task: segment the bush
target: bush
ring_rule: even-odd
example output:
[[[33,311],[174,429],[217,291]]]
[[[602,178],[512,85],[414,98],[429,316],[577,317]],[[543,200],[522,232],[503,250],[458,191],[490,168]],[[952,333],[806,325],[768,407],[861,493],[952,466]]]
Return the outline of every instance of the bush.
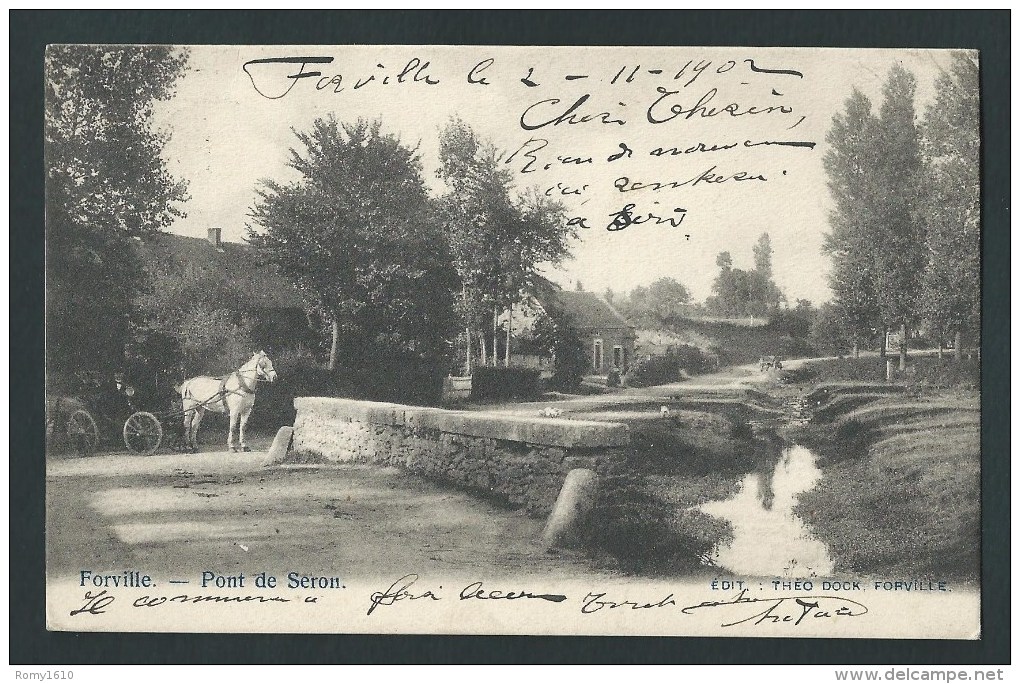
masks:
[[[540,372],[536,369],[512,367],[478,367],[473,370],[471,399],[476,400],[493,400],[500,401],[514,399],[538,399],[540,395]]]
[[[714,369],[714,361],[699,348],[687,345],[680,345],[669,349],[666,354],[650,357],[634,364],[627,377],[628,386],[642,387],[677,382],[684,379],[684,373],[691,374],[698,374],[708,372]]]
[[[813,356],[817,354],[815,347],[805,338],[794,337],[787,335],[783,335],[778,338],[777,343],[778,350],[776,353],[781,356],[788,358],[807,357]]]
[[[250,420],[250,425],[261,428],[275,429],[284,425],[293,425],[295,417],[294,398],[300,396],[335,396],[338,390],[334,375],[321,364],[309,350],[300,348],[284,350],[272,356],[274,367],[277,372],[277,380],[272,383],[259,383],[257,396]]]
[[[410,357],[394,357],[386,361],[377,358],[371,365],[359,367],[341,367],[335,373],[338,395],[358,399],[428,406],[436,406],[441,404],[443,381],[449,371],[445,360],[439,359],[432,360]]]
[[[885,358],[868,356],[856,359],[852,358],[816,361],[804,363],[797,371],[784,372],[783,378],[788,382],[802,382],[806,381],[823,382],[834,382],[857,381],[880,382],[885,380]]]

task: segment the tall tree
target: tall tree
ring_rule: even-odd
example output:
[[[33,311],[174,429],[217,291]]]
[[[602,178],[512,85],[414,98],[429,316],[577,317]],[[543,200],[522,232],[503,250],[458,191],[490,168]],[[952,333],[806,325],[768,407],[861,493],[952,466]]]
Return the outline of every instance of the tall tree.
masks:
[[[453,262],[461,281],[460,312],[468,341],[468,367],[470,363],[470,340],[474,331],[485,331],[487,319],[493,322],[492,357],[495,363],[496,321],[499,312],[510,309],[533,284],[540,265],[556,265],[568,257],[568,244],[577,231],[566,225],[563,206],[534,191],[516,192],[512,171],[500,161],[502,155],[495,146],[480,139],[468,124],[453,118],[441,133],[439,177],[448,185],[450,192],[440,200],[442,217],[450,243]],[[480,339],[484,359],[486,338],[483,334]]]
[[[749,275],[749,299],[747,309],[749,314],[757,316],[766,316],[776,311],[784,299],[784,295],[773,279],[772,257],[773,253],[770,237],[767,232],[762,234],[753,249],[755,268]]]
[[[331,323],[330,369],[337,368],[342,358],[350,366],[375,368],[392,361],[392,355],[431,360],[443,354],[452,319],[452,290],[457,286],[445,239],[431,213],[417,152],[392,135],[382,133],[380,121],[341,123],[332,116],[317,119],[309,132],[294,131],[300,145],[290,150],[288,165],[300,174],[300,179],[285,185],[271,180],[264,181],[251,214],[254,225],[249,227],[248,240],[305,294],[306,299]]]
[[[925,185],[928,190],[923,200],[922,213],[927,225],[927,262],[924,270],[921,307],[931,329],[942,339],[954,334],[956,352],[959,359],[965,332],[978,331],[980,323],[980,129],[979,71],[976,56],[965,52],[956,52],[948,71],[943,72],[936,81],[936,98],[927,108],[922,128]]]
[[[144,275],[129,238],[164,228],[183,214],[180,206],[187,198],[185,183],[172,178],[162,155],[169,134],[153,129],[152,118],[154,103],[171,98],[188,62],[188,51],[165,46],[114,46],[56,45],[47,47],[45,62],[45,134],[47,265],[47,359],[50,370],[78,368],[108,369],[121,363],[128,334],[133,298],[144,285]]]
[[[900,328],[900,371],[906,368],[907,336],[912,325],[919,321],[918,310],[920,287],[925,264],[924,244],[925,232],[919,214],[924,186],[921,170],[920,140],[915,120],[914,96],[917,85],[913,75],[899,64],[894,64],[883,89],[883,102],[874,126],[874,144],[881,153],[873,156],[872,206],[875,225],[880,231],[875,252],[875,289],[882,318],[885,323]]]
[[[854,356],[858,356],[860,343],[873,337],[875,328],[880,326],[880,313],[876,288],[878,263],[876,251],[882,244],[873,206],[875,157],[879,154],[874,140],[876,124],[868,98],[855,88],[846,102],[844,111],[836,114],[826,138],[829,148],[823,160],[828,177],[828,186],[835,205],[830,214],[830,232],[826,234],[823,249],[833,260],[828,282],[834,294],[833,310],[826,312],[826,320],[838,321],[837,327],[852,343]]]
[[[772,259],[773,251],[770,238],[767,232],[762,234],[753,249],[755,267],[755,271],[767,280],[771,280],[773,276],[772,265]]]

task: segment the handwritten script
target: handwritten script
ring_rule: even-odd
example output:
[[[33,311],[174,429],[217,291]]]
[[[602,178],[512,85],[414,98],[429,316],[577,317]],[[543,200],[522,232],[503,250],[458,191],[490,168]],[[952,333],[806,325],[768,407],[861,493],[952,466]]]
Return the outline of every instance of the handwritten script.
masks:
[[[246,60],[241,67],[257,97],[268,100],[333,98],[396,101],[415,108],[437,105],[452,97],[464,103],[483,102],[495,90],[514,103],[489,123],[518,141],[506,145],[500,160],[527,183],[563,203],[571,213],[569,226],[617,232],[630,228],[679,231],[690,240],[695,204],[707,194],[768,191],[768,185],[797,169],[798,155],[811,154],[818,143],[800,132],[811,111],[803,103],[805,72],[795,66],[750,53],[724,60],[664,50],[657,56],[645,52],[646,63],[583,60],[572,66],[558,61],[478,54],[468,58],[417,48],[397,58],[353,59],[326,54],[290,55]],[[634,200],[613,203],[612,196],[635,194]]]
[[[606,591],[590,591],[579,602],[561,594],[544,593],[517,588],[511,590],[487,588],[481,580],[467,585],[452,597],[459,601],[479,600],[522,601],[535,600],[563,604],[583,615],[617,611],[647,611],[659,609],[668,609],[683,615],[714,612],[724,616],[719,623],[722,628],[745,624],[758,625],[784,624],[798,626],[806,622],[831,621],[835,619],[859,617],[868,613],[868,608],[860,602],[836,595],[773,596],[761,598],[751,597],[744,588],[734,597],[720,601],[702,602],[681,607],[679,598],[673,592],[650,600],[637,600],[620,597],[610,597]],[[367,615],[372,615],[380,606],[392,606],[402,601],[414,602],[424,600],[428,603],[445,600],[441,586],[427,589],[416,586],[420,578],[412,573],[395,580],[384,590],[373,592],[370,597]]]
[[[862,602],[837,595],[806,595],[755,597],[744,588],[732,598],[688,604],[674,592],[638,599],[615,595],[603,590],[591,590],[582,597],[518,587],[509,588],[489,585],[480,579],[449,591],[442,586],[423,587],[417,574],[409,573],[393,581],[384,589],[374,591],[368,596],[366,616],[371,616],[382,608],[391,608],[400,604],[422,611],[439,602],[452,601],[468,610],[481,602],[519,605],[554,604],[588,619],[592,616],[636,612],[645,613],[663,611],[674,616],[712,615],[720,627],[785,625],[795,627],[808,623],[813,625],[831,623],[843,618],[861,617],[870,611]],[[126,604],[132,609],[150,609],[162,606],[182,605],[231,607],[246,604],[258,604],[261,608],[295,602],[318,603],[318,596],[295,597],[267,594],[200,594],[148,595],[133,598]],[[69,616],[98,616],[111,612],[117,597],[104,589],[98,592],[86,591]]]

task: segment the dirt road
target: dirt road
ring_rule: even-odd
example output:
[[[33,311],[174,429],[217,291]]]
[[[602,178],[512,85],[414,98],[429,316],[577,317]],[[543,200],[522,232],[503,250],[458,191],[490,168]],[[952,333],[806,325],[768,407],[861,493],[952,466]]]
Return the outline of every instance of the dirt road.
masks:
[[[245,454],[223,452],[139,457],[124,454],[102,455],[85,458],[52,456],[47,467],[47,562],[50,579],[71,577],[86,569],[98,572],[136,569],[166,578],[199,577],[204,570],[220,573],[268,571],[275,574],[296,571],[316,576],[395,578],[409,572],[447,576],[501,577],[539,575],[603,578],[611,575],[595,570],[585,557],[566,552],[548,553],[538,544],[543,523],[395,469],[364,466],[265,465],[265,451]]]

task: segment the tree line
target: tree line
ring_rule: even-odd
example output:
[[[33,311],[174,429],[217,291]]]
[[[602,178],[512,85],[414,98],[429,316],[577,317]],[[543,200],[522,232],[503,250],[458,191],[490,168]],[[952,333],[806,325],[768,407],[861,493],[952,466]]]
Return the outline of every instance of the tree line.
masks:
[[[501,151],[454,117],[441,132],[438,174],[447,190],[433,197],[428,193],[418,150],[383,130],[381,120],[341,122],[330,116],[316,120],[310,132],[294,131],[300,145],[290,149],[289,164],[301,177],[288,184],[264,180],[252,212],[247,238],[265,260],[298,285],[306,300],[330,324],[331,336],[328,369],[355,368],[369,375],[386,375],[397,365],[448,369],[451,356],[463,358],[463,372],[470,373],[474,358],[485,364],[509,366],[512,326],[499,318],[533,288],[539,267],[563,262],[575,230],[567,225],[563,206],[531,190],[517,191],[511,170],[501,163]],[[496,358],[500,337],[504,337],[502,359]]]
[[[459,119],[452,119],[439,135],[438,176],[446,190],[430,193],[417,147],[384,130],[381,120],[339,121],[331,116],[317,119],[308,130],[297,130],[286,164],[298,173],[295,181],[262,180],[250,211],[247,238],[261,260],[294,283],[306,302],[309,320],[323,322],[329,370],[355,369],[366,379],[409,367],[444,375],[457,355],[468,373],[473,360],[509,365],[511,330],[499,318],[533,286],[539,268],[563,262],[575,230],[567,225],[562,206],[533,191],[517,189],[499,151]],[[227,350],[250,342],[252,323],[237,315],[216,279],[145,262],[133,239],[161,232],[184,213],[187,183],[171,176],[163,154],[169,136],[153,127],[153,107],[173,96],[177,81],[188,69],[188,51],[160,46],[53,46],[46,58],[47,363],[52,374],[87,369],[106,375],[122,365],[131,352],[218,358]],[[563,322],[543,321],[541,337],[553,347],[566,345]],[[194,276],[197,282],[176,282]]]
[[[849,351],[857,357],[861,347],[877,345],[884,356],[887,331],[898,332],[900,369],[905,368],[908,336],[918,331],[941,348],[951,339],[959,357],[966,342],[980,333],[980,189],[979,70],[975,56],[959,51],[935,81],[936,95],[919,121],[915,111],[916,78],[898,63],[892,67],[884,84],[882,102],[876,113],[867,97],[855,88],[833,121],[826,138],[830,147],[823,159],[834,204],[823,246],[832,263],[829,282],[834,298],[817,309],[806,299],[789,308],[784,294],[773,281],[772,248],[767,232],[754,245],[754,269],[735,269],[729,251],[717,255],[719,273],[704,304],[694,303],[685,285],[667,277],[619,296],[607,290],[605,297],[640,327],[667,331],[689,317],[785,317],[799,332],[809,328],[815,345]]]
[[[704,316],[727,318],[768,318],[776,314],[788,300],[774,280],[772,262],[773,250],[769,234],[764,232],[753,246],[754,268],[746,270],[734,267],[733,257],[729,251],[718,253],[716,262],[719,272],[712,285],[712,292],[703,303],[695,303],[688,289],[673,277],[659,278],[647,286],[638,286],[625,295],[617,296],[608,289],[604,297],[638,327],[656,330],[666,330],[677,327],[685,318]],[[810,302],[804,302],[810,308]]]
[[[882,102],[876,114],[869,99],[856,88],[834,118],[827,138],[830,148],[824,160],[834,204],[824,248],[832,260],[830,284],[834,297],[826,313],[832,321],[833,333],[857,349],[880,336],[883,354],[887,329],[899,330],[900,369],[905,369],[907,336],[921,326],[940,341],[952,337],[959,356],[966,336],[978,334],[980,323],[980,190],[979,71],[975,55],[958,51],[935,82],[936,96],[919,121],[915,112],[916,78],[900,64],[893,65],[884,84]]]

